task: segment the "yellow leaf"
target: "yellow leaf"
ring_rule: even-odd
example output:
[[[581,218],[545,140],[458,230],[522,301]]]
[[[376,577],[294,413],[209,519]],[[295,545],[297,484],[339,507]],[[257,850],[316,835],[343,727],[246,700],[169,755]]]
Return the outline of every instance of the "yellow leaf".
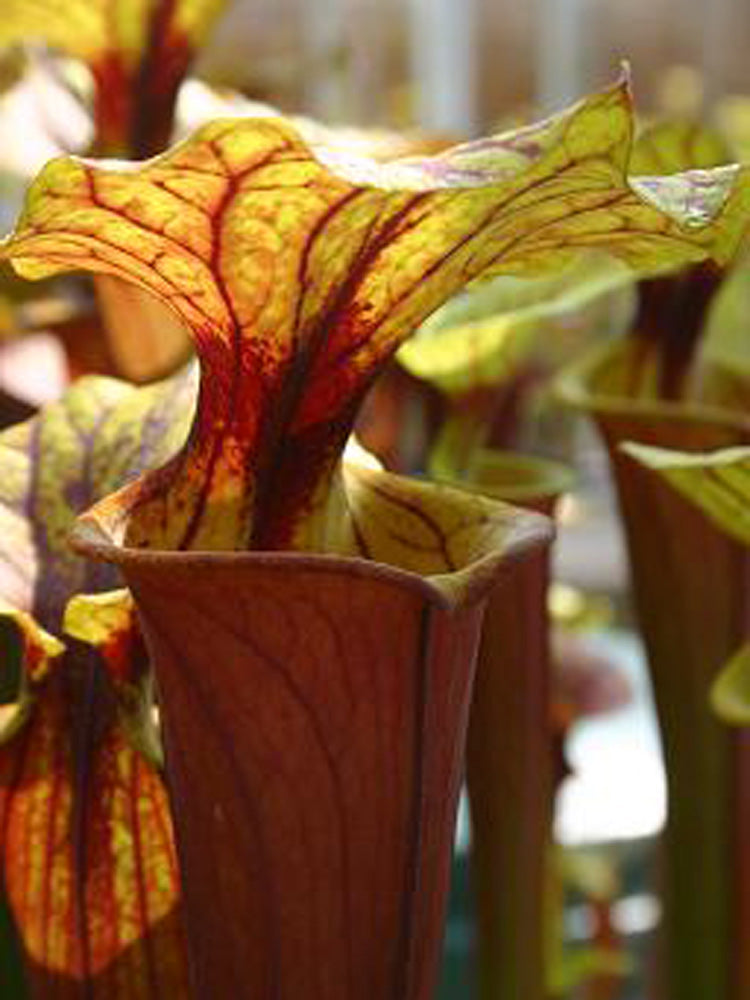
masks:
[[[745,275],[747,193],[740,184],[723,213],[728,239],[712,263],[698,263],[655,278],[642,273],[639,288],[639,307],[634,324],[634,331],[639,340],[641,365],[652,364],[656,378],[654,391],[663,398],[686,398],[696,391],[708,397],[714,390],[713,383],[723,381],[723,371],[732,379],[743,376],[749,366],[736,321],[744,305],[746,280]],[[716,167],[733,159],[731,146],[722,133],[690,119],[675,118],[663,121],[644,130],[635,145],[632,164],[639,173],[668,173],[690,170],[697,183],[707,168]],[[724,166],[721,171],[734,171],[736,167]]]
[[[73,594],[116,585],[116,574],[92,567],[69,550],[67,536],[77,514],[148,466],[160,465],[176,452],[186,437],[195,390],[191,374],[183,374],[172,380],[139,390],[110,378],[79,379],[61,401],[45,408],[36,418],[0,433],[0,598],[32,615],[54,634],[60,631],[64,606]]]
[[[167,143],[170,135],[177,91],[197,48],[226,4],[226,0],[4,0],[0,25],[0,46],[21,42],[41,42],[58,51],[82,61],[89,67],[94,81],[94,111],[97,150],[110,155],[148,156],[160,151]]]
[[[432,158],[375,164],[316,146],[313,152],[287,122],[271,119],[213,123],[167,154],[135,168],[64,159],[51,163],[34,183],[18,229],[1,250],[21,274],[32,279],[75,268],[119,276],[162,298],[189,327],[201,359],[203,389],[187,455],[167,472],[130,490],[128,539],[132,544],[209,549],[317,546],[304,520],[329,497],[332,514],[341,506],[336,494],[338,459],[361,398],[384,361],[429,313],[471,280],[501,273],[532,274],[564,268],[584,248],[605,250],[646,271],[730,253],[744,230],[748,176],[735,169],[664,179],[627,180],[633,121],[627,85],[620,84],[539,125],[459,147]]]
[[[60,402],[0,435],[0,612],[17,626],[23,649],[23,671],[15,702],[3,709],[0,734],[0,866],[7,897],[29,961],[27,974],[35,996],[87,994],[105,1000],[158,1000],[166,995],[181,1000],[188,995],[178,901],[178,883],[166,793],[155,765],[160,758],[146,658],[127,592],[72,596],[79,590],[114,586],[116,574],[89,566],[69,549],[66,536],[79,510],[148,466],[166,461],[184,441],[196,387],[188,373],[166,383],[139,390],[107,378],[80,379]]]
[[[426,380],[451,396],[459,396],[483,387],[496,388],[533,365],[535,372],[553,371],[580,351],[592,338],[624,328],[634,309],[633,274],[617,261],[594,255],[556,275],[532,280],[501,276],[473,287],[435,312],[399,350],[398,360],[411,374]]]
[[[663,120],[644,129],[637,138],[630,167],[634,173],[646,175],[671,174],[698,168],[702,169],[720,166],[735,161],[731,149],[721,132],[692,119],[671,118]]]
[[[196,383],[188,372],[162,384],[139,389],[103,377],[78,381],[64,398],[31,420],[0,434],[0,614],[16,626],[23,653],[23,668],[15,701],[0,714],[0,873],[28,963],[27,978],[35,996],[89,996],[103,1000],[186,1000],[188,992],[179,902],[179,884],[166,792],[159,771],[161,758],[147,658],[127,591],[82,595],[78,589],[114,586],[116,574],[87,566],[68,546],[67,534],[79,510],[153,463],[166,462],[182,444],[192,410]]]
[[[661,475],[686,500],[701,509],[718,527],[743,544],[750,545],[750,447],[729,448],[709,453],[687,453],[627,442],[621,448],[630,456]]]
[[[711,689],[711,700],[714,711],[726,722],[735,725],[746,726],[750,725],[750,643],[736,653],[720,673]]]
[[[57,642],[42,649],[36,640],[39,632],[18,619],[25,636],[24,682],[26,703],[4,729],[0,743],[0,862],[4,889],[22,944],[27,963],[26,978],[35,997],[86,995],[103,1000],[188,1000],[183,933],[180,919],[178,874],[165,788],[160,776],[127,737],[127,718],[143,698],[132,675],[122,696],[89,661],[87,683],[83,664]],[[45,655],[45,669],[39,671],[39,656]]]

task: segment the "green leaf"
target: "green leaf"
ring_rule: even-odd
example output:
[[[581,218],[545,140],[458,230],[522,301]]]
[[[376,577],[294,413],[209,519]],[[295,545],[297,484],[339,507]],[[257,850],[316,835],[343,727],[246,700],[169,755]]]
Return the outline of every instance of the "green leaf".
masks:
[[[633,274],[617,261],[594,255],[556,275],[530,280],[501,276],[473,287],[435,312],[399,350],[398,360],[411,374],[426,380],[451,396],[460,396],[477,389],[501,385],[531,366],[536,372],[554,370],[577,353],[591,339],[624,326],[633,314]]]
[[[654,390],[659,397],[666,399],[687,398],[696,391],[711,394],[714,382],[722,383],[724,374],[716,365],[732,365],[740,356],[738,340],[730,324],[735,310],[737,278],[743,269],[746,239],[745,235],[746,195],[739,192],[739,204],[725,215],[734,231],[723,252],[710,263],[698,263],[658,276],[640,275],[639,304],[633,328],[638,341],[639,371],[635,371],[630,385],[643,384],[644,370],[651,367],[655,376]],[[670,119],[645,129],[635,144],[632,163],[639,173],[666,173],[672,175],[678,189],[681,184],[679,171],[689,171],[696,180],[710,168],[717,168],[733,159],[729,144],[720,132],[689,119]],[[737,374],[737,368],[730,368],[730,378]],[[719,169],[732,171],[735,167],[725,166]]]
[[[750,157],[750,99],[743,95],[727,95],[718,100],[714,108],[714,115],[717,123],[730,142],[735,154],[732,158],[738,162],[747,162]]]
[[[711,305],[700,348],[700,361],[704,374],[713,370],[728,379],[747,384],[750,379],[750,352],[745,324],[750,306],[750,269],[747,259],[743,258],[728,272]]]
[[[713,709],[724,721],[733,725],[746,726],[750,725],[750,643],[737,652],[719,674],[711,690],[711,701]]]
[[[710,453],[687,453],[629,442],[620,446],[628,455],[662,475],[683,498],[700,508],[717,526],[742,544],[750,545],[750,447],[729,448]]]
[[[399,351],[399,360],[411,373],[432,383],[455,399],[473,393],[462,413],[453,414],[453,427],[446,427],[431,461],[433,469],[447,467],[440,453],[452,463],[452,456],[464,454],[473,437],[482,441],[490,415],[482,411],[480,389],[495,389],[528,371],[537,377],[558,369],[603,333],[614,333],[631,324],[636,310],[636,280],[648,277],[647,270],[630,271],[617,261],[599,254],[590,256],[561,274],[529,281],[504,277],[476,286],[439,309]],[[643,130],[635,144],[628,168],[634,173],[653,175],[722,165],[732,158],[719,134],[694,122],[669,120]],[[674,277],[659,280],[673,282]]]
[[[634,147],[631,168],[634,173],[645,175],[672,174],[688,170],[710,168],[733,162],[735,158],[729,145],[721,132],[697,121],[673,118],[660,121],[644,129],[638,137]]]

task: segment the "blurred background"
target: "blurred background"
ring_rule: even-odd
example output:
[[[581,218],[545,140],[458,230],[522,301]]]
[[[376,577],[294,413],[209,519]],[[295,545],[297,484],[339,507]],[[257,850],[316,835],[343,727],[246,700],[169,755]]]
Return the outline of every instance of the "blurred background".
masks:
[[[197,69],[212,80],[240,87],[260,99],[334,120],[393,126],[413,125],[472,133],[532,107],[550,111],[611,79],[625,57],[632,65],[639,108],[653,111],[674,90],[679,100],[691,100],[690,88],[703,76],[710,94],[743,92],[748,82],[742,39],[750,36],[750,7],[736,0],[538,0],[523,5],[503,0],[364,0],[239,0],[225,17]],[[687,67],[677,88],[671,69]],[[690,81],[690,69],[701,75]]]

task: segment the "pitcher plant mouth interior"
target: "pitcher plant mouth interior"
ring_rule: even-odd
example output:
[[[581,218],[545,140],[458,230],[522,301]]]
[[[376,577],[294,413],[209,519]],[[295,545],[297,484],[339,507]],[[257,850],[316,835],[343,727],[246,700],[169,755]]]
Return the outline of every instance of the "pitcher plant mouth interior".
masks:
[[[496,516],[494,548],[476,549],[462,565],[456,565],[449,571],[423,574],[415,568],[361,556],[318,552],[277,550],[187,551],[162,550],[130,546],[124,541],[127,532],[129,487],[101,501],[78,519],[70,535],[70,541],[75,550],[89,558],[116,564],[125,574],[129,568],[159,564],[181,566],[229,566],[251,558],[260,565],[297,566],[305,569],[326,571],[332,566],[345,563],[354,575],[379,576],[419,592],[447,609],[482,600],[500,573],[537,548],[550,542],[553,534],[551,523],[546,517],[499,503],[488,504]],[[379,471],[374,477],[430,492],[435,487]],[[447,486],[442,490],[442,500],[452,499],[455,506],[459,507],[463,491]],[[360,469],[358,475],[373,478],[371,470]],[[470,526],[476,530],[487,526],[481,523]],[[133,500],[138,503],[138,491],[133,491]]]
[[[604,418],[608,415],[625,415],[644,425],[651,423],[714,426],[718,435],[723,429],[731,435],[744,432],[750,435],[750,416],[746,415],[747,410],[746,401],[736,395],[740,387],[735,382],[731,387],[731,394],[723,399],[717,394],[708,399],[695,398],[691,393],[684,398],[667,399],[651,394],[631,393],[628,386],[628,371],[633,365],[634,346],[626,337],[603,343],[588,351],[581,359],[567,367],[555,378],[555,394],[561,402],[584,412]]]
[[[474,491],[520,507],[542,510],[547,514],[546,506],[574,487],[576,475],[574,471],[563,463],[535,455],[486,447],[480,447],[474,452],[468,465],[465,476],[455,481],[461,488]]]

